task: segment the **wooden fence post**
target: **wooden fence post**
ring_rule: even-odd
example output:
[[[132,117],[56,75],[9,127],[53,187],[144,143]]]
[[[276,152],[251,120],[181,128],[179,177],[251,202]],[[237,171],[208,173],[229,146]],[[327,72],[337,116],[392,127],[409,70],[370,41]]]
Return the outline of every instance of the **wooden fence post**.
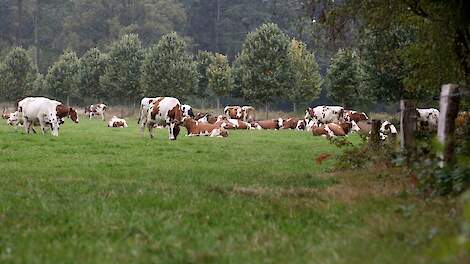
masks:
[[[380,142],[380,132],[381,120],[374,119],[372,120],[371,129],[369,143],[371,147],[376,148],[379,146]]]
[[[446,84],[441,87],[440,104],[440,111],[438,125],[438,139],[440,143],[444,145],[442,156],[443,160],[440,164],[441,168],[447,163],[453,162],[454,153],[455,141],[454,133],[455,127],[455,120],[458,114],[459,106],[460,96],[458,95],[459,91],[458,85],[454,84]]]
[[[400,123],[400,145],[402,150],[404,150],[407,157],[407,162],[409,166],[410,161],[414,159],[416,154],[416,142],[415,137],[417,116],[416,105],[415,101],[411,100],[401,100],[400,103],[401,116]]]

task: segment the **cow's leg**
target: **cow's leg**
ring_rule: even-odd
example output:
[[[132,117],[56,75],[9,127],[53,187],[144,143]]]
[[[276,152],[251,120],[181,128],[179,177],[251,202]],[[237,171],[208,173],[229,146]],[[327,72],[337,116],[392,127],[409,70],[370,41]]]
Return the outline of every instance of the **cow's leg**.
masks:
[[[102,121],[105,121],[105,117],[104,112],[101,112]]]
[[[148,122],[147,125],[150,136],[151,139],[155,138],[154,137],[153,129],[154,130],[153,124],[152,122]]]
[[[23,123],[25,132],[27,134],[29,134],[29,129],[30,123],[27,117],[24,117]]]
[[[43,136],[45,134],[46,126],[46,122],[41,118],[39,118],[39,122]]]

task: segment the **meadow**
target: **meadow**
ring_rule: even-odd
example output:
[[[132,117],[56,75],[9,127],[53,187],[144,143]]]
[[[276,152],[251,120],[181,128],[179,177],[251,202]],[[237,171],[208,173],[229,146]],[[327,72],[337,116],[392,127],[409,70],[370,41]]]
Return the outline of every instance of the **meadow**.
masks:
[[[170,142],[166,130],[158,130],[155,140],[139,135],[135,119],[129,121],[129,129],[108,129],[105,122],[82,118],[79,125],[67,120],[58,137],[23,134],[0,122],[0,263],[11,263],[222,263],[412,263],[457,262],[452,258],[440,258],[439,239],[453,234],[458,227],[456,218],[448,216],[456,209],[454,202],[446,198],[422,199],[405,191],[407,180],[400,171],[379,166],[368,169],[345,171],[333,171],[334,156],[339,150],[324,138],[297,131],[230,131],[229,138],[186,137],[184,128],[177,141]],[[319,165],[314,158],[325,153],[334,155]],[[357,143],[359,138],[352,135],[351,140]]]

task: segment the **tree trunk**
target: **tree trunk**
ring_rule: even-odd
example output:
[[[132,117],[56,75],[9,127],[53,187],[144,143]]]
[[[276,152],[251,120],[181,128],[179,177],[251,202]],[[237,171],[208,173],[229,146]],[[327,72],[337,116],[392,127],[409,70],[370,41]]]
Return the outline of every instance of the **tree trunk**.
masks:
[[[22,36],[21,32],[22,28],[23,10],[23,0],[17,0],[17,16],[16,35],[16,44],[17,46],[21,46],[21,40]]]
[[[293,102],[293,112],[296,113],[297,111],[297,106],[296,102]]]
[[[39,49],[38,32],[39,28],[38,30],[39,11],[40,13],[39,8],[40,4],[39,3],[40,0],[36,0],[35,2],[34,19],[34,47],[35,45],[34,54],[34,62],[39,73]]]
[[[269,114],[268,109],[269,111],[269,105],[267,101],[265,103],[266,119],[269,119]]]
[[[216,102],[217,110],[221,109],[220,108],[220,98],[218,95],[216,98]]]

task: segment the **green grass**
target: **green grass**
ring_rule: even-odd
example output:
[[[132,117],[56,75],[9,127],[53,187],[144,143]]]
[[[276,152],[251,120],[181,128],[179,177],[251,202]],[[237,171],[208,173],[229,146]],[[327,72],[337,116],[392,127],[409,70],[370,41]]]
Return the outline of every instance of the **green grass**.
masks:
[[[195,262],[273,263],[427,263],[432,260],[430,230],[437,230],[440,235],[455,232],[455,221],[447,216],[451,202],[444,200],[424,201],[394,190],[405,180],[392,172],[363,171],[330,173],[333,160],[328,160],[319,165],[313,159],[321,153],[336,153],[337,149],[321,137],[313,137],[308,133],[293,131],[230,131],[229,138],[185,137],[184,128],[177,141],[169,142],[166,130],[158,130],[155,140],[140,135],[133,119],[128,129],[109,129],[103,121],[82,119],[78,126],[67,120],[58,137],[25,134],[15,131],[2,122],[0,126],[0,262],[102,263]]]

